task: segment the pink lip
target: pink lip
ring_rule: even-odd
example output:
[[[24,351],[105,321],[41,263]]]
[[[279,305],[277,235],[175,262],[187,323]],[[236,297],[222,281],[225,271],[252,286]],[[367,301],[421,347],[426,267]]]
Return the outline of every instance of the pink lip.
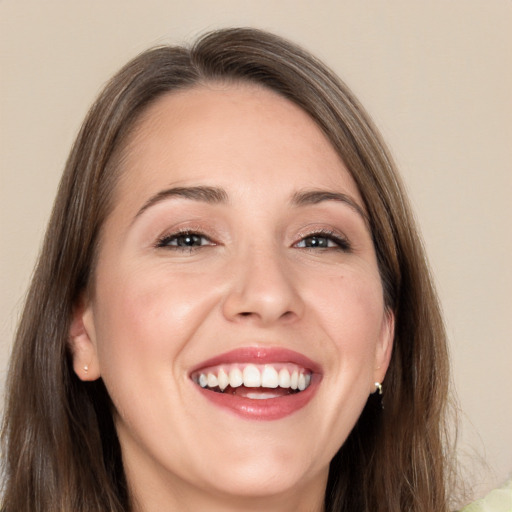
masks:
[[[191,370],[190,375],[199,369],[221,364],[240,363],[252,363],[256,364],[275,363],[293,363],[312,371],[312,377],[310,386],[302,392],[281,397],[257,400],[229,394],[219,393],[206,389],[194,384],[196,388],[204,397],[217,406],[226,409],[243,418],[254,420],[278,420],[294,413],[306,406],[315,395],[321,380],[321,367],[310,359],[297,352],[282,348],[246,347],[228,352],[202,362]]]
[[[314,373],[321,373],[321,366],[302,354],[291,350],[282,348],[260,347],[244,347],[224,353],[202,362],[193,368],[190,373],[191,374],[200,369],[221,364],[240,363],[267,364],[265,363],[292,363],[310,370]]]

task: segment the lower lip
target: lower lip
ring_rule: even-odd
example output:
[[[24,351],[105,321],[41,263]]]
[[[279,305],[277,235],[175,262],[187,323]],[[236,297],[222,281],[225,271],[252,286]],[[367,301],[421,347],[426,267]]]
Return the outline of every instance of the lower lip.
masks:
[[[268,421],[281,419],[298,411],[307,405],[314,396],[318,388],[320,379],[314,375],[309,386],[306,390],[297,393],[275,398],[263,399],[253,399],[211,391],[194,384],[200,393],[211,402],[217,406],[226,409],[243,418],[253,420],[259,420]]]

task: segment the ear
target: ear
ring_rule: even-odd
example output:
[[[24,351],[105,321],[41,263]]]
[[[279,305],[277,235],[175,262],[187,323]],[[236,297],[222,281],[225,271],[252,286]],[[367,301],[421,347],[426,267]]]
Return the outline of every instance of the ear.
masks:
[[[395,321],[395,316],[392,310],[386,309],[383,319],[380,336],[376,347],[374,371],[374,382],[382,383],[386,374],[390,362],[393,345]],[[375,390],[372,382],[372,392]]]
[[[69,340],[73,363],[74,370],[79,379],[83,381],[92,381],[97,380],[100,376],[99,364],[97,354],[96,338],[94,326],[94,317],[91,302],[84,297],[82,297],[79,302],[73,309],[71,323],[69,331]]]

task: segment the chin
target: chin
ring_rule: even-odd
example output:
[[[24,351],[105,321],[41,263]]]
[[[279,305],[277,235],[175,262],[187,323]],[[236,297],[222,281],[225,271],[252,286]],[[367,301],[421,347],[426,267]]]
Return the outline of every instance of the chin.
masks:
[[[228,461],[231,457],[232,451],[227,450],[224,472],[218,474],[219,478],[211,479],[211,485],[221,493],[248,498],[259,498],[285,496],[293,493],[297,490],[301,490],[320,481],[325,480],[324,485],[327,480],[329,465],[325,464],[325,469],[319,470],[312,469],[310,460],[299,460],[295,457],[284,454],[279,450],[272,452],[266,451],[260,452],[258,457],[249,457],[244,461]]]
[[[222,479],[222,482],[215,481],[215,486],[221,493],[240,497],[246,499],[260,499],[272,497],[285,496],[293,492],[304,484],[303,478],[295,474],[291,474],[287,469],[281,468],[280,470],[269,471],[269,467],[249,467],[235,474]]]

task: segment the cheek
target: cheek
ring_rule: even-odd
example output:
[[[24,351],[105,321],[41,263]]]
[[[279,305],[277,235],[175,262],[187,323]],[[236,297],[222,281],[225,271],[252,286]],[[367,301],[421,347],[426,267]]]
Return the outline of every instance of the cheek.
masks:
[[[318,450],[323,450],[327,459],[332,457],[345,441],[360,415],[372,390],[376,348],[381,336],[384,318],[384,307],[380,280],[371,270],[363,269],[354,271],[346,269],[341,273],[328,275],[324,278],[317,275],[316,285],[306,286],[309,290],[308,301],[312,322],[317,328],[315,333],[319,348],[324,355],[325,366],[323,380],[324,391],[316,405],[315,416],[324,418],[316,427],[316,434],[323,445]]]
[[[120,419],[129,424],[136,424],[140,418],[151,418],[150,423],[157,423],[153,401],[148,399],[156,388],[160,390],[160,408],[173,411],[171,398],[175,396],[179,381],[184,378],[181,354],[207,314],[209,303],[197,286],[184,286],[189,284],[159,272],[135,271],[125,272],[110,272],[108,279],[103,279],[97,289],[97,296],[94,309],[99,366],[101,375]]]
[[[321,350],[326,354],[329,367],[325,377],[330,388],[332,404],[336,403],[338,410],[352,409],[357,412],[364,404],[373,387],[377,348],[382,339],[386,318],[380,279],[370,272],[347,272],[340,276],[331,276],[322,283],[321,292],[310,298],[310,304],[315,303],[315,306],[310,308],[315,316],[315,322],[320,328],[321,342]]]
[[[380,280],[371,273],[360,273],[348,272],[341,276],[328,276],[324,281],[320,291],[310,300],[317,303],[315,310],[321,319],[322,324],[331,337],[341,347],[357,349],[362,353],[370,349],[380,337],[384,315],[384,304]]]
[[[121,361],[126,365],[139,365],[145,359],[163,361],[175,357],[194,333],[201,325],[217,302],[215,286],[207,286],[208,275],[201,276],[167,272],[162,268],[140,270],[136,268],[111,270],[99,283],[95,308],[95,320],[99,355],[107,372],[106,365],[115,365]]]

